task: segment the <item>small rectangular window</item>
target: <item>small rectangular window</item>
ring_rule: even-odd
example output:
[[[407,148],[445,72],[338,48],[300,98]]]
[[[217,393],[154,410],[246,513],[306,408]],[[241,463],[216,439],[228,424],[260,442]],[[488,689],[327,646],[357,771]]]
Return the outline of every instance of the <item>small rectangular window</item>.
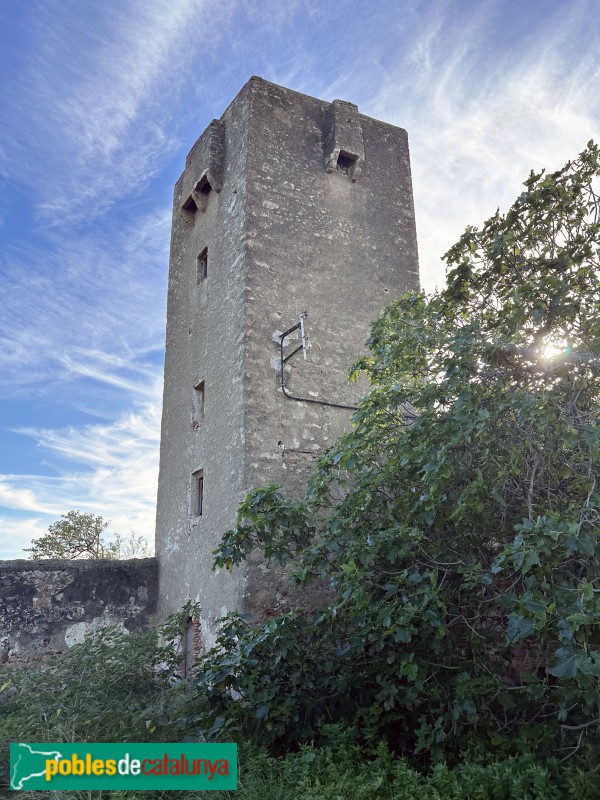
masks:
[[[194,388],[192,402],[192,425],[197,428],[201,423],[204,417],[205,382],[201,380]]]
[[[349,175],[357,159],[357,157],[349,153],[343,152],[345,151],[340,151],[338,157],[336,166],[337,170]]]
[[[198,470],[192,473],[192,477],[190,497],[190,516],[195,517],[199,517],[203,515],[203,499],[204,485],[203,470]]]
[[[196,276],[198,285],[207,278],[208,266],[208,248],[204,248],[204,249],[197,258],[197,274]]]

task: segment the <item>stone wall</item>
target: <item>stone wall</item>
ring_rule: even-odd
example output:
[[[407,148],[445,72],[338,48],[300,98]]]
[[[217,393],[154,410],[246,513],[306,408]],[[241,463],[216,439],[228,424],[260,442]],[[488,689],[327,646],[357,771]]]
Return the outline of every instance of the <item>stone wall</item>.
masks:
[[[241,569],[211,571],[213,554],[224,532],[235,525],[238,505],[249,489],[273,483],[282,484],[289,498],[302,495],[315,460],[350,426],[351,408],[368,389],[366,383],[348,384],[347,369],[363,352],[372,322],[390,301],[419,286],[418,265],[407,131],[362,115],[354,104],[343,101],[325,102],[254,77],[244,87],[218,121],[213,121],[192,148],[174,193],[156,543],[161,572],[159,615],[164,618],[190,600],[200,603],[203,647],[212,646],[221,616],[238,608],[258,619],[296,604],[280,571],[254,556]],[[298,323],[303,316],[309,347],[285,363],[282,389],[280,335]],[[289,356],[300,343],[297,330],[284,338],[285,356]]]
[[[28,560],[0,561],[0,661],[9,664],[41,659],[62,653],[74,644],[82,642],[86,634],[112,624],[126,631],[144,630],[154,625],[157,600],[158,564],[154,558],[121,561],[111,560]]]

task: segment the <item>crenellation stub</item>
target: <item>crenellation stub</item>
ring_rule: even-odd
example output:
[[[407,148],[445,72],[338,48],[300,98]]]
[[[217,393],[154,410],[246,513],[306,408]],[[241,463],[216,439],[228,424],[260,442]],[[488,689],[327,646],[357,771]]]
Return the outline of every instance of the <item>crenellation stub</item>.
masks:
[[[34,561],[20,560],[0,562],[0,663],[17,664],[61,653],[74,644],[84,640],[86,634],[109,625],[116,625],[127,631],[148,629],[154,622],[158,587],[158,566],[155,558],[124,560],[50,560]]]

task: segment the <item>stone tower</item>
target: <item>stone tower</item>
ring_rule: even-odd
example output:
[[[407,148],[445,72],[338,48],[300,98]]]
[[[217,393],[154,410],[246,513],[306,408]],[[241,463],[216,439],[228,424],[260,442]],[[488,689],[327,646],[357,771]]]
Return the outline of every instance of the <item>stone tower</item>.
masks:
[[[166,357],[157,517],[157,553],[160,571],[159,614],[176,612],[189,598],[202,604],[201,631],[204,647],[213,644],[216,619],[235,608],[259,616],[286,605],[285,586],[276,573],[258,559],[231,573],[211,571],[211,555],[223,532],[235,525],[237,505],[251,488],[280,482],[292,496],[302,492],[313,461],[350,425],[350,407],[366,389],[347,383],[347,369],[363,351],[370,324],[393,298],[418,287],[417,251],[407,135],[404,130],[360,114],[354,104],[342,101],[325,102],[252,77],[220,118],[212,122],[189,152],[183,174],[175,186],[168,300]],[[280,346],[281,334],[293,329]]]

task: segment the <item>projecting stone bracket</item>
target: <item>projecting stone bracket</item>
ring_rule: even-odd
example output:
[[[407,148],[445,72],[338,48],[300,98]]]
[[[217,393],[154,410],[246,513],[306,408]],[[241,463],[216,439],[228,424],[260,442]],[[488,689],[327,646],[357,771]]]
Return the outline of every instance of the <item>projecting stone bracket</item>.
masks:
[[[196,211],[204,212],[207,208],[208,200],[211,191],[220,192],[222,188],[224,153],[224,126],[221,121],[215,119],[209,125],[192,150],[194,154],[198,153],[199,163],[207,165],[193,182],[191,188],[183,194],[182,210],[194,213]]]
[[[350,102],[335,99],[330,105],[328,112],[328,126],[326,138],[326,152],[325,166],[328,173],[338,171],[348,174],[353,182],[357,180],[360,174],[364,157],[363,135],[358,107]]]

